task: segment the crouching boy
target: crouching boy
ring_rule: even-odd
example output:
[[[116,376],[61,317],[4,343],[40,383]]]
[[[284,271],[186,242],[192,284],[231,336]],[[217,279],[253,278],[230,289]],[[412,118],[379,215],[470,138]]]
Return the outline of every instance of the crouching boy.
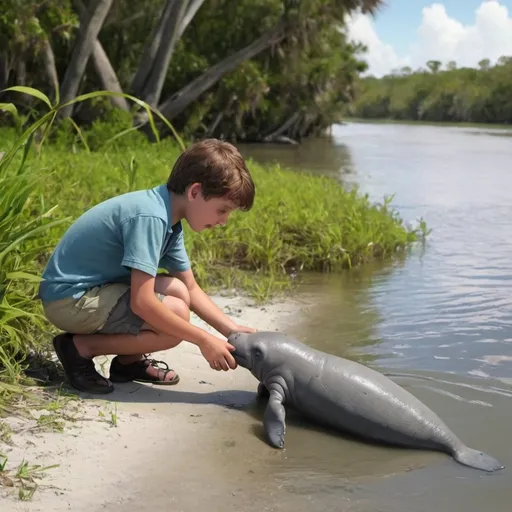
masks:
[[[175,347],[183,340],[197,345],[212,369],[226,371],[237,367],[231,352],[234,348],[227,341],[191,324],[189,320],[191,310],[226,338],[231,331],[254,332],[253,328],[237,325],[218,308],[196,282],[184,244],[182,221],[186,220],[191,229],[197,232],[225,224],[231,212],[238,209],[247,211],[252,207],[255,193],[254,183],[241,155],[233,145],[214,139],[207,139],[194,144],[179,156],[166,184],[154,188],[127,193],[107,200],[89,209],[71,225],[57,245],[44,271],[39,293],[47,319],[64,333],[56,336],[52,342],[70,384],[78,390],[101,394],[113,391],[113,382],[139,381],[165,385],[178,383],[179,375],[165,365],[145,355]],[[111,363],[109,380],[96,372],[92,358],[101,355],[116,355]],[[165,269],[169,274],[156,274],[159,268]]]

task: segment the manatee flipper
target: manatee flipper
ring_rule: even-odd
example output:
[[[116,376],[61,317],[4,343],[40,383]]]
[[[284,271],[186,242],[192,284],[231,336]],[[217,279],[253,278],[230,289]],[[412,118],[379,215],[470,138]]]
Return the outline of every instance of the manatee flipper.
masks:
[[[503,464],[494,458],[480,451],[472,449],[466,446],[463,446],[455,451],[453,454],[454,459],[458,462],[464,465],[477,469],[490,472],[496,471],[504,468]]]
[[[277,448],[283,448],[284,444],[285,426],[285,419],[286,413],[283,404],[283,395],[274,389],[271,389],[268,404],[264,416],[264,428],[271,445]]]
[[[269,392],[265,385],[261,382],[258,384],[257,393],[258,398],[268,398],[269,396]]]

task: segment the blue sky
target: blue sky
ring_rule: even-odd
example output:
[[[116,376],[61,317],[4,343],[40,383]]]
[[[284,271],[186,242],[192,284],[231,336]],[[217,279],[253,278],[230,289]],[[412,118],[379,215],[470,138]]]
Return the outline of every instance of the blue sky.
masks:
[[[446,60],[455,60],[465,65],[474,65],[483,58],[495,60],[501,55],[512,55],[512,0],[440,0],[436,1],[416,0],[385,0],[386,4],[377,13],[375,18],[355,15],[349,25],[351,35],[369,46],[370,67],[377,75],[386,72],[386,68],[403,65],[420,66],[422,62],[431,59]]]

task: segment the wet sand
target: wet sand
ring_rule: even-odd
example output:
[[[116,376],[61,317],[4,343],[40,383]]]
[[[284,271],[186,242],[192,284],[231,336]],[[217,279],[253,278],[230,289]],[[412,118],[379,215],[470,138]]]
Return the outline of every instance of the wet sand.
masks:
[[[250,373],[242,368],[227,372],[212,371],[195,345],[183,343],[174,350],[153,354],[158,359],[163,359],[180,374],[181,379],[177,386],[166,387],[132,383],[117,385],[114,393],[99,397],[81,394],[84,400],[80,407],[79,421],[67,424],[64,433],[41,433],[28,429],[36,423],[8,419],[14,429],[25,431],[12,436],[13,446],[0,445],[0,451],[9,458],[8,468],[16,467],[24,458],[32,465],[60,465],[47,472],[31,502],[18,501],[17,493],[0,486],[1,511],[60,511],[67,510],[80,511],[109,510],[116,504],[132,498],[137,500],[129,509],[140,509],[140,499],[149,505],[153,499],[159,500],[158,492],[166,493],[182,503],[185,511],[188,498],[198,499],[197,492],[214,484],[212,478],[217,474],[216,457],[229,462],[232,456],[238,459],[237,449],[253,436],[250,417],[240,409],[254,401],[257,383]],[[300,305],[293,301],[254,306],[248,300],[236,297],[213,297],[217,304],[237,322],[263,330],[281,330],[300,313]],[[111,412],[115,412],[117,423],[115,427],[110,423]],[[158,489],[152,497],[146,492],[155,484]],[[207,328],[195,315],[192,320],[195,324]],[[259,452],[263,443],[256,442]],[[105,360],[98,360],[98,366]]]
[[[465,511],[482,510],[484,505],[496,512],[508,512],[510,505],[509,477],[512,464],[512,449],[507,437],[510,429],[507,420],[512,388],[504,383],[474,380],[448,379],[435,374],[415,374],[393,377],[437,412],[469,445],[499,457],[508,466],[504,471],[491,475],[463,467],[445,454],[372,445],[331,433],[305,421],[292,412],[287,413],[286,450],[271,449],[263,438],[262,418],[265,404],[255,399],[256,380],[243,368],[226,373],[212,371],[194,346],[183,344],[162,356],[181,374],[181,383],[169,388],[131,383],[117,386],[114,394],[103,398],[86,399],[82,414],[88,421],[79,422],[62,433],[26,434],[14,436],[15,445],[8,454],[10,465],[17,464],[24,457],[32,464],[60,464],[58,468],[50,470],[31,502],[21,502],[14,498],[2,499],[1,511],[134,511],[145,510],[194,512],[198,510],[217,512],[229,510],[297,512],[324,511],[371,512],[448,511],[461,504]],[[299,334],[311,308],[298,300],[258,307],[242,305],[240,299],[217,298],[216,302],[240,322],[265,330],[278,330]],[[114,401],[117,405],[117,427],[98,419],[101,411],[108,420]]]

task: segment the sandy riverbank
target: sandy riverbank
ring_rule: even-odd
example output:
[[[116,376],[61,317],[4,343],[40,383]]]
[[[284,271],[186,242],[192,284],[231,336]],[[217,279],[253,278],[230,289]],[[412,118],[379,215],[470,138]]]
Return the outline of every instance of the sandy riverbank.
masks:
[[[13,423],[14,428],[26,431],[12,436],[13,446],[3,445],[0,450],[8,456],[10,468],[15,467],[24,459],[32,465],[48,466],[55,464],[59,466],[48,471],[30,502],[19,501],[16,491],[6,498],[6,487],[0,487],[1,511],[81,511],[112,510],[128,499],[136,489],[134,482],[151,481],[154,473],[168,485],[170,510],[195,510],[194,502],[198,491],[211,484],[212,475],[205,474],[206,458],[216,454],[236,455],[236,443],[254,438],[255,418],[239,410],[254,401],[257,382],[247,370],[241,368],[228,372],[212,371],[195,346],[184,343],[172,351],[154,354],[158,359],[165,360],[180,373],[181,381],[177,386],[161,387],[132,383],[117,385],[114,393],[99,398],[84,394],[78,415],[85,420],[67,424],[64,433],[39,433],[29,430],[31,423]],[[239,323],[263,330],[286,330],[286,326],[295,322],[304,306],[292,300],[260,306],[251,305],[247,299],[215,297],[215,302]],[[206,326],[195,316],[192,321],[197,325]],[[116,427],[111,422],[113,410],[116,414]],[[149,506],[152,500],[147,496],[144,500]],[[261,438],[255,442],[261,448]]]

